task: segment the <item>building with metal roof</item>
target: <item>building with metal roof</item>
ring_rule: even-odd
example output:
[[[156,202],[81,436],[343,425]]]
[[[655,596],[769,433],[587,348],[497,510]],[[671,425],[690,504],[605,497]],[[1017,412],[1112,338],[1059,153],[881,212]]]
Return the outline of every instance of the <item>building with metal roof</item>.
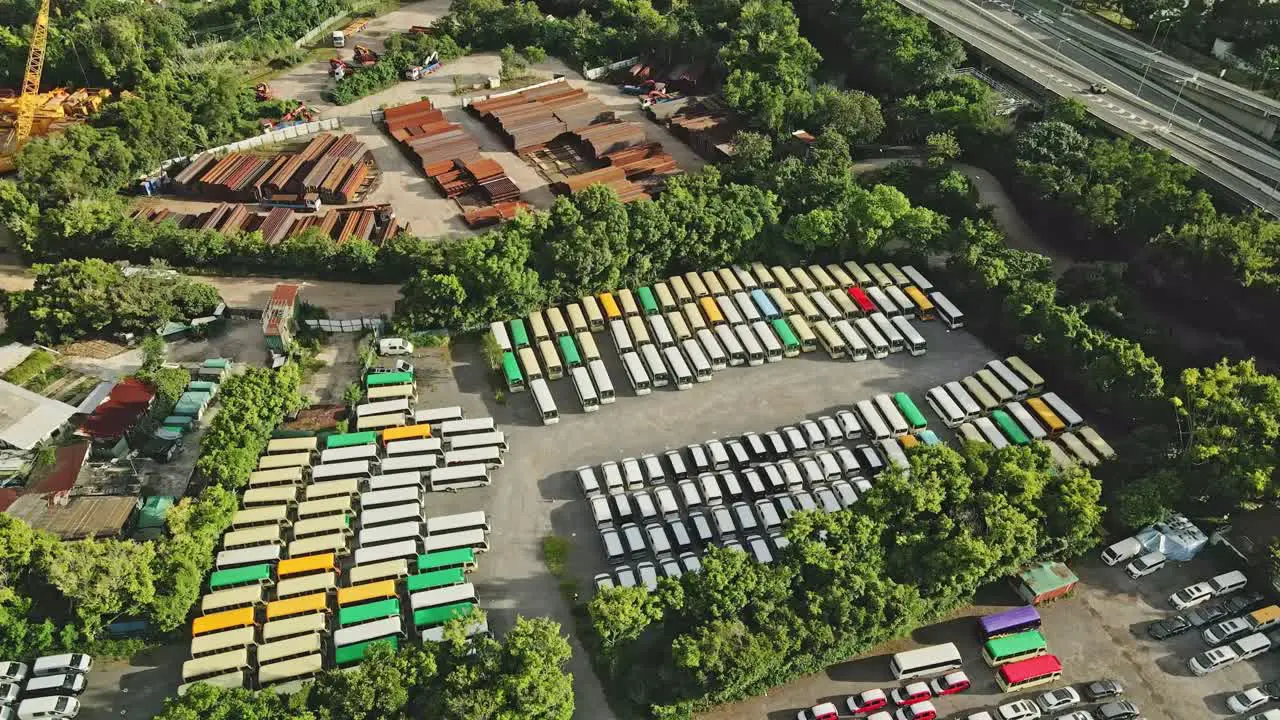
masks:
[[[80,425],[77,434],[91,438],[96,441],[117,441],[128,433],[146,414],[150,408],[155,397],[155,390],[146,382],[136,378],[127,378],[114,386],[103,401],[94,408],[89,416]]]
[[[76,408],[66,403],[44,397],[6,381],[0,381],[0,446],[26,450],[32,449],[49,437],[59,434],[68,421],[76,412]]]
[[[102,538],[113,538],[125,535],[133,518],[139,501],[136,497],[122,496],[83,496],[57,499],[53,496],[37,493],[19,495],[7,509],[6,513],[25,522],[33,528],[47,531],[64,540],[79,540],[91,537]]]

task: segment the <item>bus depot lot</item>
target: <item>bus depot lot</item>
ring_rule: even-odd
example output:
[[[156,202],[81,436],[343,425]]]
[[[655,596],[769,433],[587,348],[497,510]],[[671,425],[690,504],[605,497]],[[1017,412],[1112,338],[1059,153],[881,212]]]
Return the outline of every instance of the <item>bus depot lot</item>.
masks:
[[[977,605],[963,609],[942,623],[917,629],[911,636],[886,644],[866,655],[769,691],[768,695],[725,706],[699,715],[699,720],[727,720],[746,717],[793,720],[799,710],[822,701],[837,702],[843,710],[845,697],[873,687],[888,689],[898,686],[889,669],[889,654],[925,645],[953,641],[960,650],[973,687],[967,692],[935,700],[941,717],[953,719],[984,709],[994,712],[998,705],[1020,698],[1031,698],[1049,689],[1109,678],[1120,680],[1126,695],[1148,720],[1201,720],[1233,717],[1225,702],[1229,695],[1280,674],[1280,653],[1267,653],[1203,677],[1196,677],[1186,668],[1186,660],[1206,648],[1197,630],[1161,643],[1145,635],[1148,623],[1177,614],[1167,603],[1168,595],[1189,584],[1236,567],[1211,548],[1190,563],[1172,565],[1137,582],[1128,578],[1121,567],[1105,567],[1094,553],[1070,564],[1081,580],[1072,596],[1039,607],[1049,650],[1061,659],[1064,673],[1059,682],[1009,694],[999,692],[992,670],[981,660],[976,618],[1023,603],[1003,584],[980,590]]]

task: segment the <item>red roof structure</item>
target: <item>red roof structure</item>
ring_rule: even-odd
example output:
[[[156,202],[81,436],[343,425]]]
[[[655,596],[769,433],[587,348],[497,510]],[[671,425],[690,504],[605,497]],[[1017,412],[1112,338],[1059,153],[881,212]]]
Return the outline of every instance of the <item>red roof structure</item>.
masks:
[[[105,401],[100,404],[81,425],[78,434],[98,440],[113,440],[122,437],[134,427],[150,408],[155,396],[155,390],[145,382],[136,378],[128,378],[113,387]]]
[[[91,444],[88,440],[57,448],[53,467],[48,474],[27,489],[27,494],[47,494],[51,496],[63,495],[69,492],[76,482],[90,452]]]

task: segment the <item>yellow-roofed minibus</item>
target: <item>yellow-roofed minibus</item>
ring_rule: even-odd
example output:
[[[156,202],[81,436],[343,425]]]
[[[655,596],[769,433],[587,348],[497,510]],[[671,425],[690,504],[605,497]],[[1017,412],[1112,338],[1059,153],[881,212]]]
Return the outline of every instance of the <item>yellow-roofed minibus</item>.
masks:
[[[268,603],[266,607],[266,617],[268,621],[317,612],[329,612],[329,594],[324,591],[312,594],[293,597]]]
[[[205,615],[194,619],[192,627],[192,635],[196,636],[235,628],[255,626],[255,609],[251,606]]]
[[[430,424],[422,423],[386,429],[381,432],[381,439],[384,444],[390,442],[398,440],[428,438],[432,437]]]
[[[336,554],[327,553],[294,558],[282,559],[277,566],[277,577],[282,579],[288,577],[320,572],[336,572]]]

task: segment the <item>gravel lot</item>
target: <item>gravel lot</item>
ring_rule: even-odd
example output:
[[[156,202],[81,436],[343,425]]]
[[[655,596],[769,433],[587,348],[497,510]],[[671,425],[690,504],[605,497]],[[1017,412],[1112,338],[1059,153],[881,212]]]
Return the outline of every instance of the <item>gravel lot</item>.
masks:
[[[478,347],[465,344],[452,348],[453,384],[429,381],[419,366],[419,408],[461,405],[468,416],[492,415],[506,434],[511,451],[489,488],[428,496],[429,515],[485,508],[492,528],[491,550],[482,557],[473,582],[497,632],[507,630],[516,615],[555,617],[572,633],[570,607],[541,560],[541,540],[551,534],[572,538],[571,570],[587,598],[591,577],[603,564],[598,537],[571,472],[577,467],[754,430],[761,431],[829,412],[878,393],[901,390],[917,395],[931,386],[969,374],[993,356],[969,333],[949,333],[938,323],[924,323],[921,328],[932,351],[915,359],[902,353],[882,361],[835,362],[816,352],[766,366],[732,368],[686,392],[664,387],[645,397],[632,396],[617,358],[604,334],[596,338],[619,395],[617,402],[589,415],[579,411],[570,380],[552,381],[552,392],[561,411],[561,423],[543,427],[526,392],[508,396],[506,404],[498,404]],[[577,691],[578,719],[614,717],[577,641],[572,666]]]

